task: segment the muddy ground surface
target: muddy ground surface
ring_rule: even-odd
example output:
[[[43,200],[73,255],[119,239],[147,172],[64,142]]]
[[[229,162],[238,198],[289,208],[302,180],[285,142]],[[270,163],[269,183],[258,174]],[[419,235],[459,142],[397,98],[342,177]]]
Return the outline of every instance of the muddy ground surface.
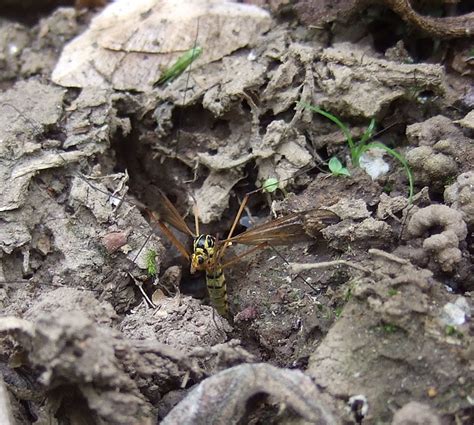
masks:
[[[397,6],[401,1],[319,3],[318,8],[300,1],[294,9],[284,2],[269,2],[268,11],[246,5],[204,1],[187,2],[184,10],[166,1],[118,2],[104,9],[98,2],[76,2],[78,9],[49,2],[7,3],[0,24],[1,62],[0,133],[0,312],[0,422],[7,424],[227,424],[231,423],[406,424],[474,424],[473,273],[474,184],[473,45],[453,20],[432,22]],[[251,194],[237,231],[244,232],[246,226],[297,212],[307,241],[255,252],[225,270],[230,314],[222,318],[207,301],[204,276],[189,273],[188,262],[143,210],[163,211],[163,191],[194,230],[193,204],[200,218],[200,230],[225,239],[244,195],[257,189],[270,177],[279,180],[278,191]],[[374,117],[380,132],[374,140],[401,153],[414,175],[414,193],[410,200],[408,176],[400,161],[383,151],[371,150],[355,168],[345,136],[333,122],[303,106],[317,105],[345,122],[357,143]],[[195,44],[203,48],[202,54],[184,74],[165,84],[157,84],[162,71]],[[468,1],[449,9],[461,15],[466,29],[474,26]],[[351,176],[331,175],[327,161],[335,156],[346,166]],[[318,220],[318,207],[337,214],[337,222],[323,227]],[[418,13],[447,14],[443,1],[429,12],[418,2]],[[190,251],[191,237],[175,232],[176,238]],[[237,243],[228,249],[236,256],[247,248]],[[156,275],[149,274],[150,257],[156,260]]]

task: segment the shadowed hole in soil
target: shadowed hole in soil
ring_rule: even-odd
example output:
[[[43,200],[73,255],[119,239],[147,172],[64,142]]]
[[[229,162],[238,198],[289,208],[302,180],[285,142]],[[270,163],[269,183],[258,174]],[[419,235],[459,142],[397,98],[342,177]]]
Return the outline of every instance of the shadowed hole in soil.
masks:
[[[367,30],[373,37],[375,49],[380,53],[384,53],[386,49],[394,46],[400,39],[401,32],[402,32],[405,25],[402,19],[394,12],[388,8],[381,6],[372,6],[367,9],[363,15],[363,19],[368,20]]]
[[[56,9],[59,7],[69,7],[74,6],[75,0],[40,1],[31,0],[25,1],[3,0],[0,4],[0,14],[2,17],[12,21],[18,22],[28,26],[33,26],[37,24],[39,20],[51,14]]]
[[[87,402],[77,388],[77,387],[72,386],[70,387],[64,387],[56,389],[52,393],[52,399],[57,398],[60,402],[60,406],[57,411],[55,417],[61,424],[64,419],[68,422],[68,418],[75,417],[81,420],[82,423],[97,423],[97,418],[89,408]]]
[[[278,409],[274,406],[268,404],[269,398],[267,394],[263,393],[258,393],[250,397],[246,402],[245,410],[247,410],[238,423],[240,425],[252,423],[257,417],[260,423],[275,423],[275,420],[278,413]]]
[[[373,43],[376,50],[381,53],[385,53],[387,49],[394,47],[399,41],[403,41],[404,47],[415,63],[432,59],[435,55],[442,55],[446,47],[446,43],[436,38],[427,36],[426,34],[405,23],[400,16],[389,8],[381,5],[371,5],[361,15],[361,20],[367,22],[367,30],[373,38]],[[472,12],[474,8],[472,1],[464,0],[457,4],[453,3],[443,5],[442,2],[410,2],[416,12],[424,16],[429,16],[438,18],[456,15],[460,15]]]
[[[196,132],[202,132],[209,131],[209,129],[217,129],[222,132],[221,137],[227,137],[230,131],[223,125],[226,121],[222,120],[217,120],[213,117],[212,113],[203,108],[201,104],[183,107],[178,105],[177,104],[173,110],[172,116],[173,130],[175,132],[187,132],[191,133]]]

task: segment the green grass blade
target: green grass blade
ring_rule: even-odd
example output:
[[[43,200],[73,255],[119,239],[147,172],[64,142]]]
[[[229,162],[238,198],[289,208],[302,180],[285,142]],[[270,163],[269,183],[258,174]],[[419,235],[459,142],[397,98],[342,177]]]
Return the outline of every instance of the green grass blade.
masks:
[[[337,117],[325,111],[318,107],[303,103],[299,102],[300,105],[327,118],[336,124],[344,134],[347,140],[351,153],[351,158],[354,166],[358,166],[358,159],[355,153],[355,145],[348,127],[343,124]]]
[[[365,145],[366,143],[372,136],[375,128],[376,122],[374,118],[372,118],[370,123],[369,125],[362,136],[359,143]]]

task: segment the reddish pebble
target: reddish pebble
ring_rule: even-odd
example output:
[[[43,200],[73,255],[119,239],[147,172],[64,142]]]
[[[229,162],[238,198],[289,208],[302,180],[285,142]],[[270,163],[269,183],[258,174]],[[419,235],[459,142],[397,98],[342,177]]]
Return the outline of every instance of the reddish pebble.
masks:
[[[107,234],[102,237],[102,243],[106,250],[110,254],[116,251],[120,248],[127,243],[127,239],[128,233],[121,231],[117,232],[112,232]]]
[[[250,306],[241,311],[234,317],[234,321],[236,322],[241,321],[249,321],[255,319],[257,316],[257,311],[255,307],[251,306]]]

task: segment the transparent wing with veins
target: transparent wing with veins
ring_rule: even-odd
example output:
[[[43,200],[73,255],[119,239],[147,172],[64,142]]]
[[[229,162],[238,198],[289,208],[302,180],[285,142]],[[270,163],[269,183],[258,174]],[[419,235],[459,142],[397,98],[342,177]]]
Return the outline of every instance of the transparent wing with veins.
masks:
[[[225,268],[232,265],[237,262],[242,258],[260,249],[281,245],[290,245],[296,243],[314,241],[314,237],[310,236],[306,230],[307,219],[310,218],[312,226],[311,232],[313,235],[329,225],[337,223],[340,219],[337,215],[329,211],[316,208],[316,209],[293,213],[271,221],[256,226],[236,236],[220,241],[219,253],[219,257],[217,261],[222,262],[222,267]],[[225,249],[233,243],[239,243],[247,245],[254,245],[253,247],[240,254],[223,262],[223,258]]]

